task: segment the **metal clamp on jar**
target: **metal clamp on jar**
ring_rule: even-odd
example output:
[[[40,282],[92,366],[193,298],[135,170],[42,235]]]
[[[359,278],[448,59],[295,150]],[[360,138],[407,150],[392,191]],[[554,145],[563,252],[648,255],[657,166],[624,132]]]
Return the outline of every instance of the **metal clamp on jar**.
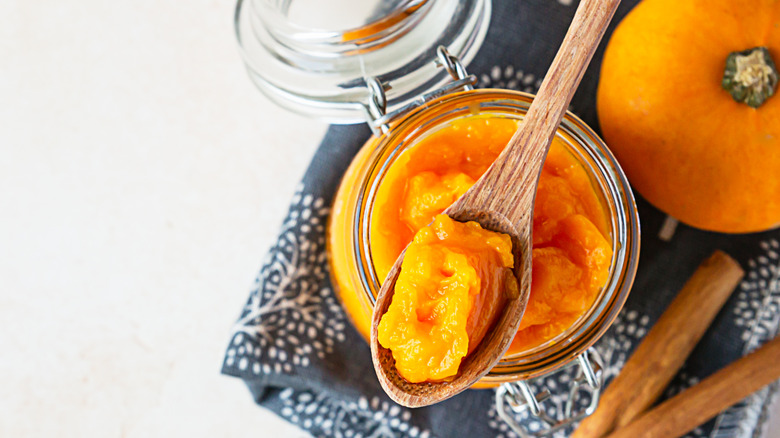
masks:
[[[336,123],[368,123],[374,134],[354,158],[335,197],[328,229],[328,249],[332,282],[355,328],[367,339],[372,308],[381,283],[372,258],[371,229],[377,192],[393,163],[420,140],[458,120],[476,115],[522,121],[533,96],[511,90],[473,89],[476,80],[462,65],[471,60],[482,42],[490,16],[490,0],[380,0],[348,3],[351,8],[317,0],[301,1],[238,0],[235,21],[236,29],[250,77],[267,96],[288,109]],[[601,139],[574,114],[567,114],[555,135],[586,172],[609,221],[607,228],[613,251],[608,278],[591,307],[565,331],[536,347],[506,355],[476,386],[482,388],[495,387],[498,416],[521,437],[548,435],[594,412],[602,385],[604,364],[592,345],[603,335],[616,318],[627,297],[635,275],[639,250],[639,223],[634,199],[623,172]],[[543,408],[551,392],[542,389],[535,394],[529,382],[576,369],[576,375],[570,380],[563,418],[551,418]],[[538,418],[547,427],[531,432],[524,429],[516,418],[525,411]],[[340,12],[349,10],[354,13],[347,18]]]
[[[598,405],[600,394],[604,380],[603,371],[604,367],[603,360],[597,350],[591,347],[583,353],[578,356],[576,361],[570,361],[560,373],[571,367],[578,367],[577,373],[571,383],[565,403],[563,418],[553,418],[546,413],[542,405],[551,397],[551,393],[546,389],[538,393],[534,392],[528,380],[520,380],[501,384],[495,394],[497,415],[521,438],[546,436],[572,425],[584,418],[594,413]],[[517,420],[515,415],[527,412],[543,422],[546,427],[534,432],[528,432]],[[582,390],[590,397],[585,407],[578,410]]]

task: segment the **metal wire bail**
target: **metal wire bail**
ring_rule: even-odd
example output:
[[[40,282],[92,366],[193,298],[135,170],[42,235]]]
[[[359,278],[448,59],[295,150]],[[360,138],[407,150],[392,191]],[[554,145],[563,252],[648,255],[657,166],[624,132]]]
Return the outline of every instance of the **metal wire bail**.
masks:
[[[461,80],[468,77],[466,70],[459,59],[448,52],[444,46],[437,46],[437,58],[435,62],[438,67],[444,66],[447,71],[454,80]],[[473,89],[473,83],[464,87],[465,90],[469,90]]]
[[[403,116],[431,100],[452,92],[473,90],[477,80],[476,76],[469,75],[459,59],[448,52],[444,46],[439,46],[436,51],[437,57],[434,64],[438,67],[444,67],[453,80],[430,92],[423,94],[407,104],[389,113],[386,112],[388,101],[386,93],[390,88],[389,84],[384,84],[374,77],[365,78],[369,92],[369,96],[366,108],[370,127],[376,136],[389,132],[389,123],[393,120]]]
[[[551,393],[546,389],[535,395],[528,380],[504,383],[496,390],[496,407],[499,417],[521,438],[535,438],[544,437],[569,426],[594,413],[598,404],[603,381],[603,360],[595,348],[591,347],[566,366],[556,373],[562,372],[574,366],[579,366],[576,376],[572,381],[564,407],[563,417],[559,419],[553,418],[543,409],[543,403],[551,398]],[[527,411],[533,416],[539,419],[546,427],[534,432],[526,430],[517,420],[516,415]],[[582,395],[583,390],[590,396],[590,401],[585,408],[575,412],[575,408]]]
[[[383,117],[386,113],[387,100],[384,86],[380,82],[377,78],[371,77],[366,79],[366,81],[370,91],[370,98],[368,106],[369,116],[374,120]]]

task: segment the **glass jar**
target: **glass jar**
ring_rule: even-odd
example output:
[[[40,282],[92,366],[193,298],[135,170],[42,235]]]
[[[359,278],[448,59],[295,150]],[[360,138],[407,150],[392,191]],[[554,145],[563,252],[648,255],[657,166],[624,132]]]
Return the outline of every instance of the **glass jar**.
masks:
[[[372,263],[370,235],[374,199],[387,171],[403,152],[430,134],[458,119],[475,115],[522,120],[534,96],[510,90],[484,89],[457,92],[433,99],[391,125],[385,134],[373,137],[364,145],[347,170],[335,199],[328,228],[328,250],[333,284],[354,325],[365,338],[369,335],[372,307],[381,285]],[[478,387],[494,386],[515,382],[520,384],[502,386],[498,394],[516,401],[516,405],[529,405],[541,397],[530,393],[530,388],[523,382],[552,373],[572,364],[582,366],[582,384],[592,384],[591,390],[598,390],[599,359],[590,347],[603,335],[617,316],[629,293],[637,267],[639,251],[639,222],[635,203],[628,183],[616,160],[601,139],[573,114],[567,113],[557,133],[558,137],[588,174],[610,220],[609,227],[613,253],[608,280],[593,305],[569,329],[552,339],[532,349],[505,357],[479,382]]]
[[[335,198],[328,228],[328,247],[333,283],[354,325],[364,337],[368,337],[373,304],[381,286],[372,262],[369,235],[373,213],[374,198],[387,170],[400,155],[427,135],[458,119],[476,115],[522,120],[533,98],[525,93],[507,90],[484,89],[455,93],[438,98],[397,123],[384,135],[372,137],[357,154],[347,171]],[[626,179],[613,156],[595,133],[573,114],[567,113],[557,133],[569,151],[588,172],[610,220],[610,235],[613,248],[613,256],[608,280],[592,307],[567,331],[527,352],[506,357],[485,377],[484,383],[500,383],[504,381],[533,378],[556,370],[582,353],[602,335],[613,321],[622,307],[632,284],[638,260],[639,244],[639,224],[635,203]]]

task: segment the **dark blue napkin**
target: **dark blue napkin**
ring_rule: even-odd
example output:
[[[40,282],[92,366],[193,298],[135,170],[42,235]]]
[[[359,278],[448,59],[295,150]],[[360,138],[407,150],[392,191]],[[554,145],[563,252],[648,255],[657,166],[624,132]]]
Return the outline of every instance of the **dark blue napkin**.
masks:
[[[256,402],[318,437],[483,437],[516,437],[497,416],[493,390],[472,390],[432,407],[413,410],[398,407],[385,396],[375,377],[366,343],[350,325],[330,285],[325,250],[325,227],[331,201],[346,167],[371,132],[363,126],[332,126],[315,155],[293,199],[276,244],[270,250],[230,337],[222,372],[245,380]],[[670,243],[656,237],[665,216],[640,198],[638,202],[643,231],[641,260],[633,290],[620,317],[596,346],[607,361],[606,378],[613,378],[643,336],[703,259],[716,249],[723,249],[739,261],[748,273],[667,391],[668,396],[698,381],[775,336],[780,320],[780,230],[750,235],[722,235],[680,226]],[[479,77],[479,85],[535,92],[561,42],[577,5],[567,0],[494,0],[491,26],[482,49],[467,69]],[[769,401],[777,384],[763,389],[688,435],[695,437],[747,437],[759,435]],[[585,76],[572,103],[572,110],[591,126],[596,128],[595,95],[604,42]],[[565,387],[551,378],[547,383],[554,395],[545,405],[550,415],[561,416]],[[624,0],[614,19],[613,28],[638,1]],[[540,423],[526,417],[520,419],[531,431],[540,428]]]

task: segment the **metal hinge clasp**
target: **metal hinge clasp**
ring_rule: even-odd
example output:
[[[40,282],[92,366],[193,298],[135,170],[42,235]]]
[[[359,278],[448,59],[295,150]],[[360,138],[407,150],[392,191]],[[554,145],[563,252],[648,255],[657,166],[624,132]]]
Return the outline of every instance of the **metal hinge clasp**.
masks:
[[[595,348],[591,347],[562,369],[556,372],[562,372],[571,367],[579,365],[579,369],[571,384],[568,395],[564,402],[563,418],[552,418],[543,407],[544,402],[552,397],[550,392],[546,389],[535,395],[527,380],[504,383],[496,390],[496,409],[499,417],[521,438],[535,438],[547,436],[571,425],[592,414],[598,405],[601,389],[603,385],[604,374],[603,360]],[[545,427],[532,433],[517,421],[517,415],[526,412],[540,420]],[[588,393],[590,397],[587,406],[575,412],[578,402],[583,396],[582,391]]]
[[[448,52],[444,46],[438,46],[437,51],[437,57],[435,63],[438,67],[444,67],[453,80],[430,92],[424,94],[403,106],[387,114],[387,99],[386,92],[389,88],[386,84],[382,84],[377,78],[373,77],[366,78],[369,91],[369,98],[366,106],[369,120],[369,126],[376,135],[387,133],[389,129],[389,123],[407,114],[431,100],[452,92],[472,90],[477,82],[476,76],[469,75],[459,59]]]

